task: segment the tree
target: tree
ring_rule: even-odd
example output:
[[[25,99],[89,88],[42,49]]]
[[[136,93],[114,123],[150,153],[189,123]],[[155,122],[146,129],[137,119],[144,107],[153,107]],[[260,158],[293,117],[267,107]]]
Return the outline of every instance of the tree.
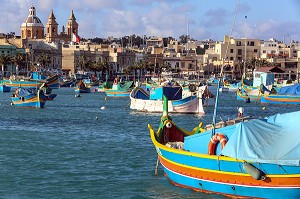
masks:
[[[5,75],[3,76],[8,75],[4,73],[7,71],[7,66],[6,68],[7,64],[11,63],[11,57],[8,55],[0,55],[0,63],[2,67],[2,75]]]
[[[48,55],[48,53],[47,55],[44,51],[41,55],[40,54],[37,60],[41,65],[42,63],[42,65],[46,70],[48,67],[47,65],[51,63],[51,59]]]
[[[23,69],[21,68],[25,66],[25,54],[24,54],[17,52],[17,53],[14,57],[13,55],[12,61],[16,66],[16,74],[19,75],[19,69]]]

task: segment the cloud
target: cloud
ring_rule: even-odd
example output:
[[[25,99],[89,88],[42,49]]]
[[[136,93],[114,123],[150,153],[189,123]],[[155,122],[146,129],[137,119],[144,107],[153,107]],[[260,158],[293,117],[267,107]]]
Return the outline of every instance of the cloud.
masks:
[[[224,26],[226,24],[227,24],[226,18],[229,14],[228,11],[222,8],[217,8],[219,9],[212,9],[208,11],[204,14],[204,18],[205,18],[202,23],[205,27],[206,25],[209,29],[209,27],[213,27]]]

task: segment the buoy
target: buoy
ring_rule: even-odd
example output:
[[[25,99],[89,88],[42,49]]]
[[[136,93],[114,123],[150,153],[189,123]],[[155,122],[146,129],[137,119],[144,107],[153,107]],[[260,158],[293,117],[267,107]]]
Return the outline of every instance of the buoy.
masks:
[[[266,178],[265,173],[257,168],[253,165],[249,163],[245,162],[243,164],[243,169],[255,179],[258,180],[265,180]]]
[[[80,97],[80,94],[76,94],[75,97]]]
[[[94,118],[97,120],[98,118],[99,117]]]
[[[238,117],[242,117],[243,115],[244,110],[243,107],[239,107],[238,110]]]
[[[167,128],[171,128],[172,126],[173,125],[169,122],[167,122],[166,125]]]
[[[266,110],[266,107],[262,107],[262,110]]]
[[[105,108],[105,106],[103,106],[99,109],[104,110]]]
[[[107,100],[106,96],[104,99],[105,100]]]
[[[11,102],[11,104],[10,102],[11,106],[15,105]]]

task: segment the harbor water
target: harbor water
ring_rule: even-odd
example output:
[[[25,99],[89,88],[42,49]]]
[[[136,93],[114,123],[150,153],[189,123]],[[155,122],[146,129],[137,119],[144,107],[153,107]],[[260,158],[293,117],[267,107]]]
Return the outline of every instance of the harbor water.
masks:
[[[44,108],[40,109],[15,107],[10,105],[10,93],[0,93],[0,112],[1,116],[0,125],[0,198],[26,199],[49,198],[157,198],[165,199],[190,198],[227,198],[221,195],[202,193],[174,186],[164,177],[161,164],[156,177],[155,170],[157,155],[154,147],[151,142],[147,126],[148,122],[157,130],[161,114],[140,113],[129,109],[129,98],[106,98],[105,93],[95,92],[84,94],[79,97],[75,97],[74,88],[62,88],[51,91],[58,96],[52,101],[47,101]],[[220,93],[217,121],[232,119],[237,116],[237,107],[243,107],[245,116],[263,117],[275,114],[299,110],[299,106],[263,105],[254,101],[249,103],[237,101],[234,92]],[[206,114],[202,117],[188,114],[171,115],[174,122],[188,130],[192,130],[201,121],[205,124],[212,124],[214,107],[205,107]],[[209,87],[212,92],[216,92],[216,87]]]

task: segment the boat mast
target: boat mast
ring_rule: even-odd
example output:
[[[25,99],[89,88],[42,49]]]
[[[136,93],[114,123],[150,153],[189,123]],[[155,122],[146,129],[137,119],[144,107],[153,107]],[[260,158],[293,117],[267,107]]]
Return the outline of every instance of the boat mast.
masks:
[[[220,83],[222,76],[224,64],[223,65],[221,69],[220,78],[218,78],[218,82],[216,98],[214,110],[213,119],[213,128],[211,132],[211,136],[213,136],[215,133],[217,112],[218,106],[219,91],[220,89]],[[240,2],[240,0],[238,0],[237,5],[235,10],[233,23],[231,29],[230,35],[229,37],[231,38],[233,31],[236,18],[236,17],[238,10]],[[225,54],[225,60],[227,57],[228,50],[230,42],[230,41],[228,41],[227,44],[227,46]]]
[[[244,37],[245,41],[245,45],[244,43],[245,47],[244,51],[245,49],[244,57],[244,64],[243,73],[243,77],[246,78],[246,58],[247,60],[246,53],[247,55],[246,51],[247,49],[245,48],[247,48],[246,33],[246,24],[247,16],[245,16],[245,39]]]

